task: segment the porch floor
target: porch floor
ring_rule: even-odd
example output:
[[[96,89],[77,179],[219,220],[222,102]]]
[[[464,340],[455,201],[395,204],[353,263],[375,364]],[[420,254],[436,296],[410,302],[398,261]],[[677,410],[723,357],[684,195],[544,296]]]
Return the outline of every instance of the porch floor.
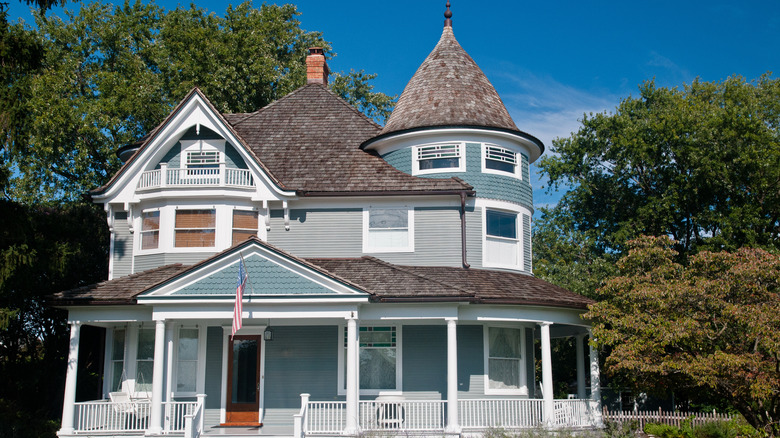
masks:
[[[288,438],[293,436],[293,429],[292,425],[265,425],[261,427],[222,427],[218,426],[210,427],[206,427],[203,432],[202,436],[225,437],[244,437],[248,436],[271,437],[283,437]]]

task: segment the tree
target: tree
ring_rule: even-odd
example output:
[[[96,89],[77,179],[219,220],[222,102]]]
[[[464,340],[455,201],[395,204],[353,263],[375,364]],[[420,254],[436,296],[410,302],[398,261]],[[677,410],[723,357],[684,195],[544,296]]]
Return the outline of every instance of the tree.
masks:
[[[258,10],[246,2],[236,7],[229,6],[223,18],[195,6],[166,11],[154,4],[127,1],[117,8],[94,2],[82,7],[78,14],[68,13],[65,20],[40,16],[36,19],[40,41],[45,51],[43,68],[29,79],[28,99],[20,101],[21,109],[15,113],[14,125],[23,127],[4,140],[10,159],[8,164],[17,170],[6,190],[10,198],[28,203],[43,200],[77,201],[83,193],[104,183],[118,170],[120,163],[113,153],[121,146],[135,142],[161,122],[174,106],[192,88],[198,85],[221,112],[252,112],[306,83],[305,59],[310,46],[321,46],[330,54],[330,46],[319,33],[301,30],[295,6],[263,4]],[[370,117],[387,108],[387,96],[365,88],[372,76],[361,73],[346,82],[337,78],[338,92],[346,96],[356,96]]]
[[[374,86],[369,82],[378,76],[375,74],[367,74],[363,70],[357,71],[351,70],[348,74],[337,73],[334,77],[330,85],[332,91],[337,94],[350,104],[355,107],[369,117],[378,122],[383,124],[390,115],[394,106],[395,96],[390,96],[373,91]]]
[[[720,83],[697,81],[680,89],[657,87],[651,80],[640,87],[640,96],[625,98],[613,114],[602,113],[586,115],[579,130],[570,137],[553,141],[553,153],[541,160],[540,169],[549,176],[552,187],[564,186],[569,188],[547,220],[562,220],[593,239],[594,255],[620,254],[625,242],[642,234],[673,236],[677,249],[683,257],[704,249],[734,250],[746,245],[780,249],[780,140],[780,81],[767,75],[749,83],[740,77],[732,77]]]
[[[691,257],[687,266],[678,263],[673,241],[666,237],[642,237],[628,243],[629,251],[618,263],[620,276],[610,279],[599,292],[600,301],[592,306],[586,316],[594,321],[593,333],[598,344],[612,348],[606,363],[610,373],[620,373],[629,377],[637,387],[703,389],[728,400],[755,428],[780,436],[780,256],[758,249],[745,248],[732,252],[701,252]]]

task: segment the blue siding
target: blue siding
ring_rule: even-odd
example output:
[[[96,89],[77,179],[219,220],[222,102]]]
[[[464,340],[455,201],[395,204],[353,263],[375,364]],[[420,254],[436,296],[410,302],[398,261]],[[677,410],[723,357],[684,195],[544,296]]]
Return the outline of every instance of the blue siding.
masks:
[[[523,242],[522,240],[523,246],[524,261],[523,270],[531,275],[532,272],[532,257],[531,244],[532,240],[531,231],[531,219],[529,215],[524,214],[522,215],[523,223]]]
[[[310,393],[312,400],[344,400],[337,395],[338,355],[338,326],[280,326],[273,328],[274,340],[265,343],[265,407],[269,409],[282,408],[300,408],[300,393]]]
[[[466,143],[466,172],[453,172],[419,175],[428,178],[448,178],[456,176],[461,178],[473,186],[480,198],[501,200],[518,203],[533,210],[532,189],[530,183],[528,171],[528,158],[521,153],[521,170],[522,180],[509,176],[481,173],[481,143]],[[412,166],[412,148],[404,148],[385,154],[383,157],[387,162],[403,172],[411,174]]]
[[[223,329],[220,327],[207,327],[206,356],[205,387],[206,398],[205,403],[205,409],[219,409],[221,405],[222,371],[223,341]]]
[[[479,395],[484,394],[484,358],[483,335],[483,325],[458,325],[457,330],[458,366],[458,388],[460,393],[473,393]]]
[[[402,361],[403,379],[403,391],[430,391],[438,393],[441,398],[446,397],[447,357],[447,335],[445,326],[405,326],[403,328],[403,357]]]

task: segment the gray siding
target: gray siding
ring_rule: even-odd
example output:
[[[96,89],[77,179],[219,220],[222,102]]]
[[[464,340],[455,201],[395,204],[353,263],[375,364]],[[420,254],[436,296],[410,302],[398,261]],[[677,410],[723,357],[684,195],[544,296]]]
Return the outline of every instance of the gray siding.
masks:
[[[461,267],[461,240],[459,208],[416,208],[414,213],[415,221],[415,249],[414,253],[370,253],[370,255],[391,263],[410,265],[425,266],[431,265]]]
[[[402,364],[404,397],[409,398],[415,398],[408,392],[425,392],[424,397],[431,398],[446,398],[447,356],[447,335],[445,326],[405,326],[403,328],[403,349]]]
[[[127,212],[116,212],[114,215],[114,225],[113,230],[114,236],[114,244],[113,251],[111,255],[113,264],[112,278],[119,278],[131,274],[132,269],[133,237],[129,230],[127,219]]]
[[[484,393],[484,358],[483,335],[483,326],[479,325],[458,325],[457,330],[458,368],[458,381],[459,397],[464,398],[476,398],[481,397]]]
[[[482,253],[482,232],[482,213],[481,208],[475,208],[471,210],[467,209],[466,213],[467,245],[467,260],[470,266],[476,268],[481,268],[483,256]]]
[[[271,210],[271,229],[268,233],[268,242],[281,248],[299,257],[360,257],[362,253],[362,209],[341,209],[308,211],[292,209],[290,213],[290,231],[285,231],[282,210]]]
[[[142,255],[135,256],[134,272],[140,272],[166,265],[176,263],[181,263],[184,265],[191,265],[201,261],[213,255],[216,252],[202,252],[198,253],[165,253]]]
[[[531,275],[532,272],[532,255],[531,244],[532,240],[531,229],[531,216],[524,214],[522,215],[523,225],[523,245],[524,263],[523,270]]]
[[[337,394],[338,352],[338,326],[280,326],[274,328],[274,340],[265,343],[265,407],[269,409],[290,408],[300,408],[300,393],[310,393],[312,400],[335,400],[340,399]]]
[[[220,327],[207,327],[206,356],[205,389],[206,398],[205,403],[206,409],[217,409],[217,422],[219,418],[219,410],[221,406],[222,370],[223,344],[223,329]]]

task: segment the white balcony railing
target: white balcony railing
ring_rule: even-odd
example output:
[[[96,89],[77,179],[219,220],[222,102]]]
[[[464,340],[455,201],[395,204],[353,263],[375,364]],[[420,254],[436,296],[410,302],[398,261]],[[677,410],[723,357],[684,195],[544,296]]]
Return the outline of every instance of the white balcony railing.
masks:
[[[366,431],[384,430],[411,431],[443,431],[445,424],[444,420],[446,401],[440,400],[405,400],[393,401],[377,400],[373,401],[359,401],[359,429]]]
[[[100,434],[110,432],[129,432],[144,431],[148,428],[148,424],[151,404],[148,400],[116,403],[102,400],[82,402],[75,403],[76,415],[75,430],[79,433],[95,433]]]
[[[183,432],[185,429],[185,422],[186,416],[192,416],[198,406],[198,402],[194,401],[173,401],[171,402],[163,402],[163,407],[165,415],[164,428],[164,432]]]
[[[158,169],[143,172],[139,180],[138,189],[147,189],[173,187],[255,187],[255,182],[250,170],[246,169],[227,168],[223,162],[219,167],[209,168],[167,168],[167,164]]]

